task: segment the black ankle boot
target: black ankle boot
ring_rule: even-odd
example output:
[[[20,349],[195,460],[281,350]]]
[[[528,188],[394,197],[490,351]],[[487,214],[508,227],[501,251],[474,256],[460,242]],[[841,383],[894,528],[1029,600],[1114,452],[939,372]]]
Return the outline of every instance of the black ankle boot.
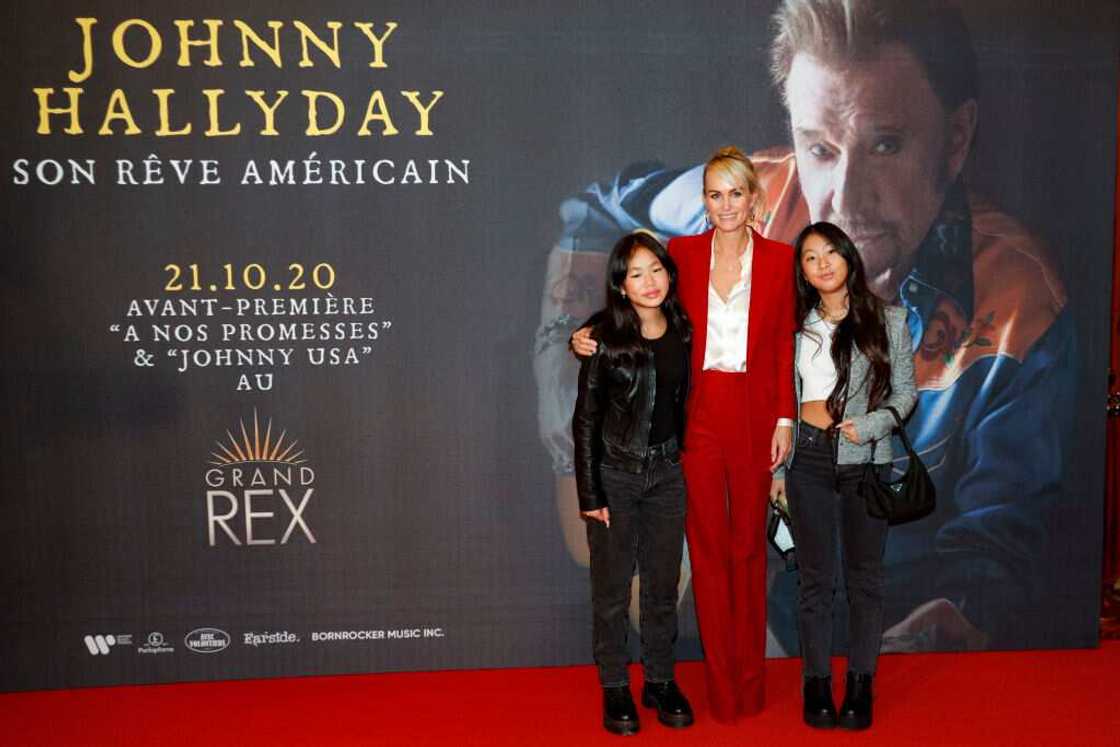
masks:
[[[603,722],[606,729],[614,734],[625,735],[636,734],[639,730],[639,717],[628,685],[603,688]]]
[[[872,675],[848,672],[846,678],[846,692],[839,716],[839,725],[845,729],[860,730],[870,728],[872,721]]]
[[[832,696],[830,675],[823,677],[809,677],[805,678],[803,689],[804,702],[803,717],[805,723],[810,726],[816,728],[826,729],[835,727],[837,722],[837,714]]]
[[[656,708],[659,722],[669,727],[680,728],[692,725],[694,721],[693,711],[687,699],[673,680],[662,683],[646,683],[643,688],[641,701],[643,706],[649,708]]]

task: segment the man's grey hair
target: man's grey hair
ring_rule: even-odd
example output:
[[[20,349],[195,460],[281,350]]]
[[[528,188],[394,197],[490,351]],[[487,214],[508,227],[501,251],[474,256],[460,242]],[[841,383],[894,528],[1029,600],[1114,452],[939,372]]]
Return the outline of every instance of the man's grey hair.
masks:
[[[976,57],[969,31],[959,8],[946,0],[782,0],[772,19],[775,32],[771,47],[771,70],[774,83],[785,99],[786,84],[794,56],[805,53],[827,64],[874,60],[884,44],[897,43],[906,47],[922,66],[933,90],[947,112],[952,112],[967,100],[978,98],[978,87]]]

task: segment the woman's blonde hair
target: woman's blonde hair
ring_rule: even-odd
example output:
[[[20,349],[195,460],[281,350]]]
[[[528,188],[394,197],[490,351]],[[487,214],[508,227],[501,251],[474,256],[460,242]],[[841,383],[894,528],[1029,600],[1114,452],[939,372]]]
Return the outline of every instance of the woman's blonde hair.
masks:
[[[751,197],[751,222],[760,221],[764,212],[766,198],[764,189],[753,164],[747,156],[735,146],[725,146],[716,151],[704,166],[703,175],[705,182],[708,171],[713,171],[746,188]]]

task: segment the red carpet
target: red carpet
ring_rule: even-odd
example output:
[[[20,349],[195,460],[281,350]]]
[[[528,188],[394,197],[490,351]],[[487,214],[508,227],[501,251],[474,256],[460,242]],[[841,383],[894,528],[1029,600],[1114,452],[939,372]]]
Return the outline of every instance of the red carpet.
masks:
[[[595,674],[591,667],[577,667],[285,679],[0,694],[1,745],[354,745],[556,745],[619,744],[621,739],[601,731]],[[789,658],[768,663],[768,706],[763,714],[730,727],[716,724],[707,716],[699,663],[681,664],[678,678],[699,712],[696,726],[686,730],[667,730],[644,710],[642,732],[625,744],[763,745],[777,747],[794,744],[935,745],[1120,745],[1120,641],[1107,641],[1097,650],[886,656],[880,664],[874,727],[865,733],[815,732],[800,723],[799,663]]]

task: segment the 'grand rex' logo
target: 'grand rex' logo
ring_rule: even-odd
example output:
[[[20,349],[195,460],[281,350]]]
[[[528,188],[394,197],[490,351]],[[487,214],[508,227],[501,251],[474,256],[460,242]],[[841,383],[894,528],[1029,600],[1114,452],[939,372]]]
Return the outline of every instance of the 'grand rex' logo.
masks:
[[[220,543],[241,546],[270,546],[303,539],[312,544],[317,543],[305,516],[314,492],[315,475],[297,441],[288,439],[286,429],[275,436],[271,418],[262,428],[255,410],[250,431],[241,420],[239,437],[226,430],[227,440],[216,442],[217,450],[211,453],[210,468],[205,471],[205,501],[208,542],[212,548]]]

